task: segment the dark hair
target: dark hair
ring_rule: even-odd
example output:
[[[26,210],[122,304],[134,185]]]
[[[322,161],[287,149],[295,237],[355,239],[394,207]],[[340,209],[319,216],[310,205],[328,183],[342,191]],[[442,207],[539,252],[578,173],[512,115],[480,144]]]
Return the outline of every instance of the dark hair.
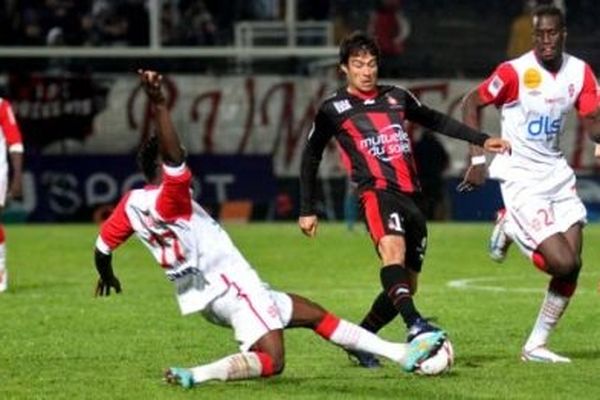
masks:
[[[139,168],[148,182],[152,182],[157,177],[158,161],[158,153],[159,151],[158,140],[156,136],[152,135],[140,144],[137,154],[136,160]]]
[[[546,16],[555,17],[558,19],[559,23],[561,29],[566,27],[565,16],[561,9],[555,6],[551,5],[542,5],[535,8],[533,12],[533,18],[539,18],[542,16]]]
[[[350,57],[354,55],[357,55],[362,52],[365,52],[374,56],[379,61],[380,51],[374,39],[363,32],[359,31],[355,31],[344,39],[340,45],[339,54],[339,60],[340,64],[347,64]]]

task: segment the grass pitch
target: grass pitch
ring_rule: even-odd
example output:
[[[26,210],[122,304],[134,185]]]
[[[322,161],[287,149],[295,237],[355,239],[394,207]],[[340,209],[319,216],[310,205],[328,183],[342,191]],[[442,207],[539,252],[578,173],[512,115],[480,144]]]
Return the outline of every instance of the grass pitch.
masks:
[[[548,279],[530,265],[515,247],[504,265],[493,264],[485,255],[489,224],[430,224],[429,248],[416,301],[424,315],[437,317],[437,323],[449,331],[456,353],[456,364],[451,373],[440,377],[420,377],[404,373],[387,361],[380,370],[364,370],[351,365],[343,352],[306,330],[286,331],[287,366],[284,374],[273,379],[224,383],[215,381],[188,391],[162,383],[162,369],[169,366],[188,366],[208,362],[238,350],[230,330],[213,326],[196,316],[180,317],[169,282],[144,248],[135,239],[115,253],[114,265],[125,292],[105,298],[92,297],[96,277],[92,256],[97,226],[88,225],[8,225],[10,289],[0,296],[0,399],[263,399],[573,399],[600,399],[599,295],[595,289],[600,277],[600,226],[589,225],[585,232],[584,270],[577,293],[551,341],[551,348],[574,359],[571,365],[526,364],[519,361],[519,353],[536,316]],[[369,239],[361,227],[350,233],[342,225],[322,223],[317,240],[304,239],[294,224],[231,225],[226,227],[238,246],[267,282],[280,289],[300,293],[317,301],[344,318],[359,322],[379,289],[378,263]],[[405,328],[396,320],[380,334],[390,340],[404,341]]]

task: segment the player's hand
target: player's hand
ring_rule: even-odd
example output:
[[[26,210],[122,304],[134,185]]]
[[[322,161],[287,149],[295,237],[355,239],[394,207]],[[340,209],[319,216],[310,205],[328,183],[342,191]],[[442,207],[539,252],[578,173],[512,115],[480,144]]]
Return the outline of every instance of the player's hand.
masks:
[[[485,164],[479,164],[477,165],[470,165],[465,174],[463,181],[457,185],[456,190],[459,192],[469,192],[481,186],[485,183],[486,177],[486,169]]]
[[[483,147],[486,151],[494,153],[509,153],[510,155],[511,149],[511,143],[503,139],[495,137],[489,137],[484,143]]]
[[[152,102],[157,104],[161,104],[165,102],[165,97],[162,91],[162,82],[163,78],[162,75],[155,71],[149,70],[138,69],[138,74],[140,78],[140,81],[147,95]]]
[[[315,215],[310,215],[308,216],[303,216],[299,217],[298,224],[303,234],[309,237],[313,237],[316,236],[318,223],[318,217]]]
[[[114,289],[117,294],[122,292],[120,281],[114,276],[110,279],[105,280],[99,277],[95,290],[95,297],[102,296],[109,296],[112,288]]]

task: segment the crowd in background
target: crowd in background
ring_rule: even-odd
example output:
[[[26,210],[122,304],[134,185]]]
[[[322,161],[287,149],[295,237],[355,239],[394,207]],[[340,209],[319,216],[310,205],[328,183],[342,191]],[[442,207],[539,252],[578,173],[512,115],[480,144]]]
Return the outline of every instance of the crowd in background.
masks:
[[[600,53],[595,50],[594,37],[600,28],[600,9],[594,0],[536,0],[510,1],[506,0],[470,1],[438,0],[297,0],[296,18],[300,21],[318,21],[330,23],[334,34],[333,46],[337,44],[344,35],[358,29],[367,31],[376,37],[382,51],[382,76],[395,76],[401,71],[405,77],[429,75],[460,76],[480,75],[487,72],[490,66],[512,54],[511,42],[529,43],[527,10],[534,4],[553,2],[566,12],[569,31],[569,45],[572,52],[587,59],[595,66],[600,64]],[[0,46],[147,46],[150,42],[149,0],[5,0],[0,3]],[[159,26],[161,46],[228,46],[234,43],[235,23],[242,21],[283,21],[286,16],[286,0],[161,0]]]

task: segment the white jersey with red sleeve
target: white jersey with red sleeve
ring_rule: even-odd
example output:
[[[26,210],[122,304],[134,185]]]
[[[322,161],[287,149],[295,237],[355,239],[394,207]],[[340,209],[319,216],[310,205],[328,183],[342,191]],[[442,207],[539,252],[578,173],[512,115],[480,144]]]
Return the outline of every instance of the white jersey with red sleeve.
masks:
[[[186,165],[174,168],[163,166],[163,180],[160,186],[148,186],[142,189],[132,190],[123,197],[109,218],[103,223],[96,244],[96,248],[107,255],[134,234],[145,244],[164,271],[168,279],[175,284],[177,297],[182,314],[187,314],[202,310],[213,300],[227,289],[227,275],[256,277],[256,273],[233,244],[226,232],[219,225],[202,207],[192,200],[190,186],[192,174]]]
[[[17,152],[22,153],[24,149],[22,141],[22,136],[11,106],[10,102],[4,98],[0,98],[0,173],[3,177],[8,171],[8,165],[6,156],[7,152]]]
[[[477,89],[481,98],[488,104],[492,103],[499,107],[501,112],[502,137],[512,143],[512,154],[496,156],[490,167],[490,177],[505,181],[537,181],[551,177],[557,168],[570,169],[559,147],[559,141],[564,134],[565,118],[567,113],[575,107],[582,117],[596,110],[598,102],[596,79],[590,67],[583,61],[564,52],[562,66],[556,74],[545,69],[538,61],[533,50],[517,58],[501,64],[490,77],[483,82]]]

